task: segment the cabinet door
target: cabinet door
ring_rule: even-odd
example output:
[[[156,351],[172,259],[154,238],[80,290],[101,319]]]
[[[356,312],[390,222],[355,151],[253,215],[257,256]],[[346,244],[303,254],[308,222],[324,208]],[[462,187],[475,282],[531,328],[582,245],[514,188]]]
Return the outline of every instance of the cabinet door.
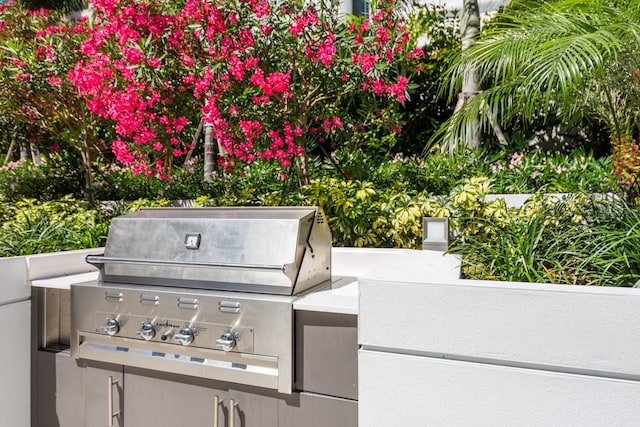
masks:
[[[159,372],[151,372],[135,368],[125,367],[125,418],[127,426],[138,427],[150,426],[157,427],[201,427],[206,426],[227,427],[227,392],[211,387],[212,383],[203,379],[185,377]]]
[[[43,351],[37,351],[42,356],[50,356],[53,358],[55,370],[47,371],[41,368],[40,372],[45,375],[49,375],[51,380],[55,381],[53,385],[54,389],[50,393],[53,399],[38,399],[46,405],[55,405],[53,414],[49,413],[49,417],[41,418],[41,420],[47,420],[47,423],[42,423],[38,426],[43,427],[56,424],[49,424],[57,419],[60,427],[84,427],[86,419],[84,389],[84,367],[75,359],[71,358],[68,351],[57,353],[50,353]],[[107,409],[105,409],[105,418],[106,414]]]
[[[71,358],[68,351],[56,353],[38,350],[33,352],[35,375],[34,382],[32,427],[96,427],[109,426],[109,396],[112,400],[113,413],[122,409],[122,366],[118,365],[81,361]],[[123,415],[112,417],[112,425],[118,427],[123,425]],[[108,389],[110,377],[118,383],[112,384],[111,393]]]
[[[123,411],[124,399],[123,372],[123,366],[99,362],[87,361],[84,370],[84,390],[86,427],[106,427],[110,426],[119,427],[124,427]]]
[[[224,403],[226,416],[233,417],[233,423],[227,418],[227,426],[240,427],[273,427],[278,426],[278,398],[269,395],[257,394],[249,392],[243,392],[232,389],[229,393],[229,397]]]
[[[280,401],[278,427],[358,427],[358,401],[333,397],[307,393],[293,394],[288,401]],[[403,424],[389,424],[389,426],[399,426]]]

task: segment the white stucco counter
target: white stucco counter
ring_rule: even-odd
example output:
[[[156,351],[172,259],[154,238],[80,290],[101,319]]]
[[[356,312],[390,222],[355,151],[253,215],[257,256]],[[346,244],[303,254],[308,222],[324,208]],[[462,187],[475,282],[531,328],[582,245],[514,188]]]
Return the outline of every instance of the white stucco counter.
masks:
[[[375,274],[377,270],[387,271],[397,269],[409,274],[414,271],[417,275],[422,271],[428,271],[431,278],[455,279],[460,276],[460,262],[458,257],[451,255],[445,255],[441,252],[403,249],[371,248],[341,248],[332,248],[332,273],[333,281],[331,287],[303,296],[294,303],[294,310],[301,310],[347,314],[358,314],[359,280],[366,275]]]

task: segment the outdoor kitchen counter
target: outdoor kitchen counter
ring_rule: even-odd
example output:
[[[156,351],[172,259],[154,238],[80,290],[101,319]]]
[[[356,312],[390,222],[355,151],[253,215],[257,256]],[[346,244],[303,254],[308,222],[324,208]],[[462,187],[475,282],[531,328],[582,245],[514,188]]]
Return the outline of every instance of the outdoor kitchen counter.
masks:
[[[420,266],[440,278],[458,279],[460,275],[460,262],[458,257],[451,255],[445,255],[441,252],[403,249],[369,248],[332,248],[332,270],[333,282],[330,288],[318,291],[302,297],[294,303],[294,310],[326,312],[344,314],[358,314],[359,277],[360,278],[379,269],[387,269],[391,266],[403,264],[403,269],[416,269]]]
[[[358,314],[358,296],[359,292],[358,279],[376,270],[388,268],[388,266],[403,264],[405,266],[418,265],[422,266],[421,271],[428,271],[441,277],[459,278],[459,261],[457,257],[449,255],[444,255],[440,252],[403,249],[365,248],[332,248],[332,271],[333,281],[330,287],[301,297],[294,303],[294,310],[326,312],[342,314]],[[68,290],[71,285],[98,280],[98,270],[73,274],[67,274],[36,279],[30,282],[32,287]],[[86,270],[91,270],[95,268],[86,263]],[[84,262],[78,258],[75,262]]]

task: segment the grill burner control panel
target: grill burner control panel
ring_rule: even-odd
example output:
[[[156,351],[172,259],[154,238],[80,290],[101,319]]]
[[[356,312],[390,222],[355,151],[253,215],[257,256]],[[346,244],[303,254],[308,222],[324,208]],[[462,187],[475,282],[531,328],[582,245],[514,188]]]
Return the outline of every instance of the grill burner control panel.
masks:
[[[203,290],[187,290],[177,288],[130,285],[107,286],[98,282],[89,282],[71,287],[72,314],[71,319],[71,355],[76,358],[102,361],[270,388],[290,394],[293,388],[293,302],[296,297]]]
[[[95,314],[95,327],[93,332],[114,337],[137,339],[149,342],[171,343],[186,346],[191,345],[201,347],[217,348],[224,351],[253,352],[254,348],[253,341],[254,329],[250,327],[182,320],[177,319],[155,318],[130,314],[119,314],[111,312],[99,312]]]

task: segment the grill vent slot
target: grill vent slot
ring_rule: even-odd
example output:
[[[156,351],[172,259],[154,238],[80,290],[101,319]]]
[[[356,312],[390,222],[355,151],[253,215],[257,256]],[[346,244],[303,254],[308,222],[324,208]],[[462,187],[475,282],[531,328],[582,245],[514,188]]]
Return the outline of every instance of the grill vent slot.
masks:
[[[325,222],[324,217],[322,213],[318,211],[316,215],[316,223],[321,224],[323,224]]]

